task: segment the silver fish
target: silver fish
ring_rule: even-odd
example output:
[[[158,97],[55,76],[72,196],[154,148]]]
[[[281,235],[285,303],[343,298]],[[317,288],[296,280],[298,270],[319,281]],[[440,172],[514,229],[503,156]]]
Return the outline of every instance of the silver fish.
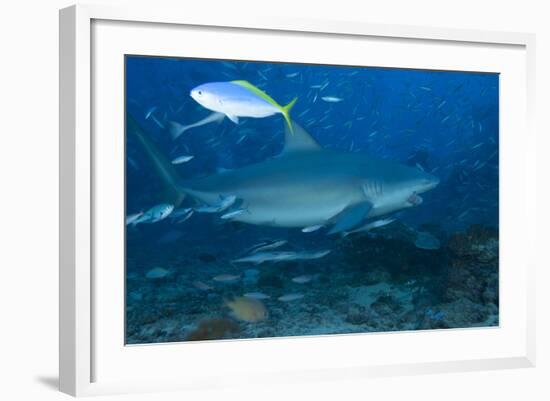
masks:
[[[221,216],[221,219],[225,219],[224,220],[228,219],[232,219],[237,216],[246,211],[245,209],[240,209],[232,211],[226,213]]]
[[[182,134],[186,131],[193,128],[198,127],[214,122],[219,122],[223,120],[225,116],[221,113],[213,112],[206,117],[192,124],[187,125],[183,125],[177,122],[173,121],[169,121],[169,128],[172,139],[176,139]]]
[[[126,217],[126,225],[132,224],[133,223],[145,213],[143,212],[140,212],[133,214]]]
[[[354,230],[347,232],[344,233],[344,237],[350,234],[361,232],[367,232],[373,229],[385,226],[395,221],[395,219],[389,218],[387,219],[382,219],[371,222],[368,223]]]
[[[297,293],[293,293],[291,294],[287,294],[282,296],[277,299],[280,301],[285,302],[289,302],[301,299],[305,296],[302,294]]]
[[[164,129],[165,129],[165,126],[153,115],[151,115],[151,118],[159,128]]]
[[[239,280],[240,279],[240,275],[226,274],[222,274],[214,277],[213,278],[214,281],[221,282],[234,282]]]
[[[214,287],[211,286],[201,281],[194,281],[193,284],[196,288],[201,290],[204,291],[208,291],[213,289]]]
[[[335,103],[343,101],[343,99],[338,97],[330,96],[325,96],[321,97],[321,99],[326,102],[333,103]]]
[[[173,205],[165,203],[154,206],[144,213],[138,218],[131,223],[135,225],[142,223],[155,223],[164,219],[170,215],[174,209]]]
[[[330,253],[330,250],[324,250],[322,251],[315,251],[311,252],[307,251],[299,252],[286,251],[274,252],[260,252],[249,255],[233,260],[233,262],[240,263],[249,263],[260,264],[266,262],[273,262],[275,263],[284,261],[301,260],[309,260],[322,258]]]
[[[158,107],[154,106],[150,108],[146,111],[145,116],[145,120],[149,119],[153,113],[157,108]]]
[[[269,295],[259,292],[251,292],[249,293],[245,293],[243,296],[248,298],[260,300],[263,300],[271,298]]]
[[[170,216],[175,222],[176,224],[180,224],[184,222],[190,218],[194,213],[194,210],[191,208],[183,208],[181,209],[176,209]]]
[[[314,277],[315,276],[309,275],[300,275],[302,276],[298,276],[291,279],[292,282],[300,284],[304,284],[312,281]]]
[[[318,230],[322,228],[325,225],[319,224],[321,225],[316,225],[303,228],[301,231],[305,233],[313,232]]]
[[[477,144],[470,149],[473,149],[471,150],[476,149],[484,145],[484,142],[482,142]]]
[[[219,213],[227,209],[234,204],[236,200],[236,196],[233,195],[227,196],[220,195],[220,199],[219,203],[212,205],[202,206],[194,209],[195,211],[203,213]]]
[[[262,243],[258,244],[251,248],[247,253],[253,254],[252,253],[264,252],[266,251],[275,249],[280,247],[284,245],[289,241],[285,240],[275,240],[273,241],[269,241]]]
[[[170,216],[173,219],[180,218],[178,217],[186,216],[189,212],[193,210],[192,208],[181,208],[173,210],[173,211]]]
[[[172,160],[171,163],[176,165],[179,164],[185,163],[193,159],[195,157],[191,155],[182,155]]]
[[[160,267],[155,267],[147,272],[146,274],[146,278],[151,279],[161,279],[166,277],[170,275],[170,271]]]

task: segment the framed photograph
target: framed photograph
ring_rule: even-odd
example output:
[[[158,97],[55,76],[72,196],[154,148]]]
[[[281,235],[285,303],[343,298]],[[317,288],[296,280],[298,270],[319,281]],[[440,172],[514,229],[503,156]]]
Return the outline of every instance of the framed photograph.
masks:
[[[526,34],[376,25],[365,23],[283,19],[255,16],[202,16],[139,8],[117,9],[101,6],[74,6],[60,11],[60,209],[60,388],[73,395],[203,388],[243,385],[251,380],[268,383],[534,366],[534,252],[534,133],[532,129],[534,36]]]

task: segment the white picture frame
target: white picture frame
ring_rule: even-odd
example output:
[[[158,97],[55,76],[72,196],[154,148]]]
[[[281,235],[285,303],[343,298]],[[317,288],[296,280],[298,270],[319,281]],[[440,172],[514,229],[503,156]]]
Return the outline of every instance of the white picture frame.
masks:
[[[534,60],[535,38],[531,34],[371,24],[364,22],[283,19],[251,14],[215,15],[193,15],[181,10],[136,7],[122,8],[94,5],[79,5],[60,10],[60,390],[75,396],[113,393],[211,387],[243,384],[253,376],[257,382],[282,383],[298,380],[321,380],[363,377],[535,366],[534,278],[535,262],[529,249],[534,246],[535,199],[535,134],[532,127],[534,106]],[[413,355],[402,360],[381,357],[372,363],[349,359],[330,362],[344,342],[360,348],[367,337],[360,335],[248,341],[216,342],[187,350],[190,357],[184,364],[197,359],[199,354],[216,352],[219,357],[241,355],[242,365],[256,361],[247,354],[256,353],[273,357],[266,361],[277,368],[267,369],[257,365],[253,371],[245,366],[237,369],[237,377],[231,376],[229,365],[207,374],[205,369],[187,369],[185,379],[147,372],[148,381],[139,377],[138,367],[125,376],[107,375],[103,380],[95,359],[98,353],[109,349],[96,342],[98,320],[105,327],[107,320],[94,308],[94,297],[108,296],[96,288],[112,278],[94,275],[94,232],[98,231],[94,209],[95,173],[98,153],[114,148],[109,143],[97,144],[93,139],[94,111],[92,79],[97,64],[94,55],[104,41],[93,41],[94,23],[123,24],[117,30],[131,30],[125,23],[157,26],[159,30],[190,26],[253,34],[258,31],[276,34],[336,37],[346,40],[366,38],[382,39],[389,42],[402,40],[433,44],[484,49],[483,46],[511,49],[520,69],[508,73],[524,95],[515,100],[523,107],[514,123],[521,131],[521,139],[509,137],[508,146],[515,151],[514,156],[501,161],[501,199],[519,208],[505,227],[522,233],[514,254],[506,252],[500,258],[523,256],[518,276],[510,276],[509,285],[501,286],[501,298],[506,299],[508,291],[517,299],[516,322],[506,322],[498,329],[448,331],[443,341],[488,341],[499,345],[485,353],[473,351],[463,358],[442,355],[441,359],[417,360]],[[419,336],[435,341],[441,336],[433,331],[401,334],[383,333],[370,336],[371,341],[391,341],[393,345],[406,349],[408,345],[418,346]],[[327,352],[325,360],[299,364],[294,369],[284,369],[285,359],[277,361],[274,353],[280,352],[282,346],[292,355],[299,351],[309,356],[334,346],[335,353]],[[132,348],[130,359],[133,365],[142,358],[145,365],[164,361],[169,345]],[[522,191],[512,192],[508,181],[523,182]],[[118,369],[117,363],[130,363],[100,356]],[[508,325],[517,328],[511,336],[505,335]],[[441,68],[452,68],[451,58],[448,63],[434,66]],[[516,162],[513,177],[508,167]],[[515,238],[511,232],[505,245]],[[500,71],[496,64],[490,70]],[[113,40],[113,47],[121,41]]]

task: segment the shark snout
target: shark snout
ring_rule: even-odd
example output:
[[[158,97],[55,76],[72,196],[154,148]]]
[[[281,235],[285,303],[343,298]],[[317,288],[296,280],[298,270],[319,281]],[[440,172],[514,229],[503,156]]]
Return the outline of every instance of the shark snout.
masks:
[[[430,183],[428,184],[432,187],[429,188],[432,189],[438,186],[440,182],[440,178],[435,176],[431,176],[429,179]]]
[[[423,198],[419,194],[426,192],[436,187],[440,183],[440,179],[438,177],[428,174],[427,174],[421,178],[422,179],[417,180],[414,186],[414,190],[410,196],[406,200],[407,205],[412,206],[418,206],[423,203]]]
[[[440,182],[439,178],[433,175],[429,174],[425,174],[416,185],[416,193],[423,193],[428,191],[438,186]]]

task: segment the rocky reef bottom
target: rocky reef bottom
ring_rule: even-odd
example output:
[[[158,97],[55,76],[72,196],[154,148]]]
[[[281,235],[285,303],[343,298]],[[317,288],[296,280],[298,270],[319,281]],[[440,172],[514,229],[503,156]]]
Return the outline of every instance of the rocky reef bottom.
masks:
[[[126,317],[126,343],[133,344],[205,340],[355,333],[431,329],[463,328],[497,326],[499,322],[498,230],[489,227],[472,226],[466,231],[447,235],[434,227],[421,227],[422,232],[429,233],[439,241],[438,246],[428,249],[418,246],[419,232],[398,221],[370,232],[329,240],[331,253],[321,259],[249,265],[232,263],[236,252],[205,244],[183,247],[175,241],[144,245],[144,241],[129,237],[127,254]],[[243,319],[228,307],[228,301],[252,293],[257,307],[261,302],[262,314],[253,321]],[[317,233],[307,238],[314,244]]]

